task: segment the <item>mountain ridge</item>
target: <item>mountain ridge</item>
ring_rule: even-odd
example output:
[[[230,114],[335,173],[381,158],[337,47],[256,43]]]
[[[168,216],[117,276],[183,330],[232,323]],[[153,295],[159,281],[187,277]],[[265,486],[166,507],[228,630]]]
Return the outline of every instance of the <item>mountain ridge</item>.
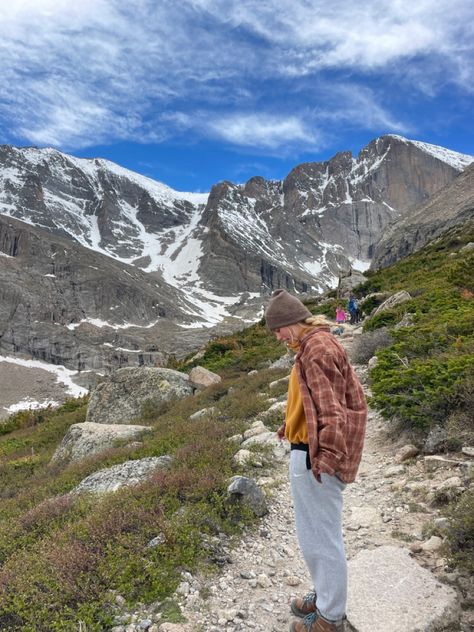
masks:
[[[335,285],[340,272],[352,268],[366,269],[384,229],[458,177],[461,167],[474,158],[388,134],[372,141],[354,158],[351,152],[340,152],[327,161],[297,164],[283,180],[267,180],[258,175],[239,185],[225,180],[213,186],[209,194],[182,193],[102,159],[79,159],[51,149],[0,147],[0,252],[16,259],[18,266],[4,256],[0,260],[0,292],[4,299],[0,315],[0,353],[25,353],[73,368],[102,368],[157,361],[156,353],[119,355],[111,360],[106,344],[111,330],[123,337],[127,323],[135,323],[132,339],[118,340],[113,348],[142,349],[144,343],[161,352],[170,353],[172,334],[185,343],[180,353],[198,345],[216,329],[203,332],[204,327],[236,328],[237,323],[257,318],[261,308],[261,298],[280,286],[296,292],[320,293]],[[66,347],[80,343],[70,335],[81,336],[86,362],[74,360]],[[55,257],[61,249],[70,250],[64,274],[57,278]],[[16,247],[11,244],[20,236],[37,249],[22,249],[21,267]],[[153,304],[163,306],[164,314],[157,320],[151,311]],[[97,275],[90,263],[94,258],[103,275]],[[52,335],[50,314],[58,314]],[[139,299],[136,291],[141,290],[146,300]]]

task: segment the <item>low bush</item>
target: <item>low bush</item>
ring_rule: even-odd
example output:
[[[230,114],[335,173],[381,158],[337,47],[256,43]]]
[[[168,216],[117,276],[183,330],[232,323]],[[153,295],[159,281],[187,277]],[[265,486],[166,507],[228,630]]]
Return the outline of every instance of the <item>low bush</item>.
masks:
[[[451,562],[460,568],[474,574],[474,490],[468,490],[463,494],[458,502],[451,506],[448,513],[449,523],[447,531],[447,539],[450,550],[450,558]]]
[[[250,419],[268,406],[264,392],[270,381],[280,378],[286,371],[263,370],[254,375],[229,378],[196,394],[171,403],[164,408],[150,404],[146,410],[146,423],[152,428],[144,444],[135,448],[117,447],[65,467],[48,465],[51,455],[69,425],[85,418],[85,405],[58,415],[48,410],[40,424],[15,430],[0,438],[0,448],[3,452],[0,473],[7,482],[8,492],[0,503],[0,629],[27,632],[67,632],[79,629],[79,621],[89,632],[98,632],[112,627],[113,610],[109,591],[119,591],[131,606],[138,601],[147,602],[167,599],[177,587],[183,570],[207,570],[216,561],[203,543],[207,536],[236,533],[251,519],[250,515],[226,504],[227,480],[239,470],[232,457],[236,448],[227,438],[244,431]],[[86,476],[95,471],[129,459],[171,454],[175,457],[170,470],[156,472],[152,478],[138,486],[97,498],[91,495],[72,496],[68,493]],[[188,417],[198,409],[214,406],[214,414],[192,421]],[[32,445],[38,462],[33,467],[17,466],[30,461]],[[164,541],[156,547],[148,547],[148,543],[160,534]]]
[[[451,230],[442,238],[388,268],[375,272],[360,289],[391,294],[401,290],[409,291],[413,299],[364,321],[364,334],[390,328],[393,341],[391,345],[378,351],[379,364],[371,373],[372,402],[387,419],[397,419],[412,428],[427,430],[434,423],[443,425],[451,418],[450,445],[456,445],[455,426],[462,418],[464,426],[473,408],[473,401],[464,402],[468,392],[472,391],[471,375],[474,355],[474,295],[471,290],[474,259],[472,253],[458,253],[459,249],[474,237],[474,223]],[[413,326],[393,329],[407,311],[414,314]]]

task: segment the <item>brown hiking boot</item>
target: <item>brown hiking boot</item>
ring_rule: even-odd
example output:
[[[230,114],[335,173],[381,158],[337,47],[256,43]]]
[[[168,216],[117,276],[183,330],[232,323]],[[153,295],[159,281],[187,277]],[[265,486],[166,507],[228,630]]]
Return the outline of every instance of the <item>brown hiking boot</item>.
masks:
[[[345,618],[341,620],[332,622],[325,620],[327,619],[322,618],[318,611],[316,611],[308,615],[301,621],[294,621],[290,626],[290,632],[344,632],[345,628]]]
[[[316,611],[316,595],[315,591],[311,591],[302,598],[296,598],[291,602],[290,607],[292,612],[295,616],[303,618],[312,613]]]

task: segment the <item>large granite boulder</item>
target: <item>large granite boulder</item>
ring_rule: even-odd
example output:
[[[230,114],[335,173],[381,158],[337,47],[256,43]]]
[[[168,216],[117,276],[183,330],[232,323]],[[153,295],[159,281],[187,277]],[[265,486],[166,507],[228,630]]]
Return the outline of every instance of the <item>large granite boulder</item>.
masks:
[[[92,455],[99,453],[112,447],[120,440],[134,440],[140,437],[144,433],[150,430],[148,427],[139,425],[111,424],[104,424],[88,422],[71,425],[69,429],[52,457],[51,463],[60,462],[64,464],[79,461]]]
[[[153,474],[157,468],[168,468],[173,460],[170,456],[163,456],[159,457],[149,457],[137,460],[131,460],[96,472],[85,478],[73,489],[72,493],[77,494],[84,492],[89,492],[99,494],[112,492],[124,487],[138,484]]]
[[[398,305],[408,301],[412,298],[410,294],[404,290],[402,290],[392,295],[379,306],[375,310],[373,315],[376,315],[382,312],[392,308]]]
[[[228,494],[228,502],[231,504],[242,504],[249,508],[256,516],[261,517],[268,513],[268,509],[264,493],[258,485],[255,479],[242,476],[233,476],[227,490]]]
[[[193,384],[201,388],[205,388],[214,384],[220,383],[223,379],[217,374],[212,372],[205,368],[200,366],[196,366],[190,371],[189,378]]]
[[[453,588],[440,583],[434,575],[414,561],[407,550],[392,546],[381,546],[374,550],[363,550],[350,560],[348,567],[349,575],[349,588],[347,614],[349,622],[357,632],[415,632],[423,631],[432,632],[440,629],[444,629],[458,621],[460,612],[459,600]]]
[[[104,424],[127,424],[141,415],[145,401],[160,402],[181,398],[193,393],[193,387],[187,375],[170,369],[144,367],[140,368],[124,368],[118,370],[93,390],[88,407],[86,421]]]

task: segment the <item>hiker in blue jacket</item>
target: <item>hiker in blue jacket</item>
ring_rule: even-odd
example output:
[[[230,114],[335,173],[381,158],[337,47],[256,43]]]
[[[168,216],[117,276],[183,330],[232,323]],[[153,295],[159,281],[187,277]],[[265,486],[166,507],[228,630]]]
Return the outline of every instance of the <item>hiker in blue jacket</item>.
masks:
[[[356,324],[359,320],[359,316],[358,318],[359,313],[358,302],[355,296],[351,295],[349,301],[348,306],[348,310],[350,314],[350,324]]]

